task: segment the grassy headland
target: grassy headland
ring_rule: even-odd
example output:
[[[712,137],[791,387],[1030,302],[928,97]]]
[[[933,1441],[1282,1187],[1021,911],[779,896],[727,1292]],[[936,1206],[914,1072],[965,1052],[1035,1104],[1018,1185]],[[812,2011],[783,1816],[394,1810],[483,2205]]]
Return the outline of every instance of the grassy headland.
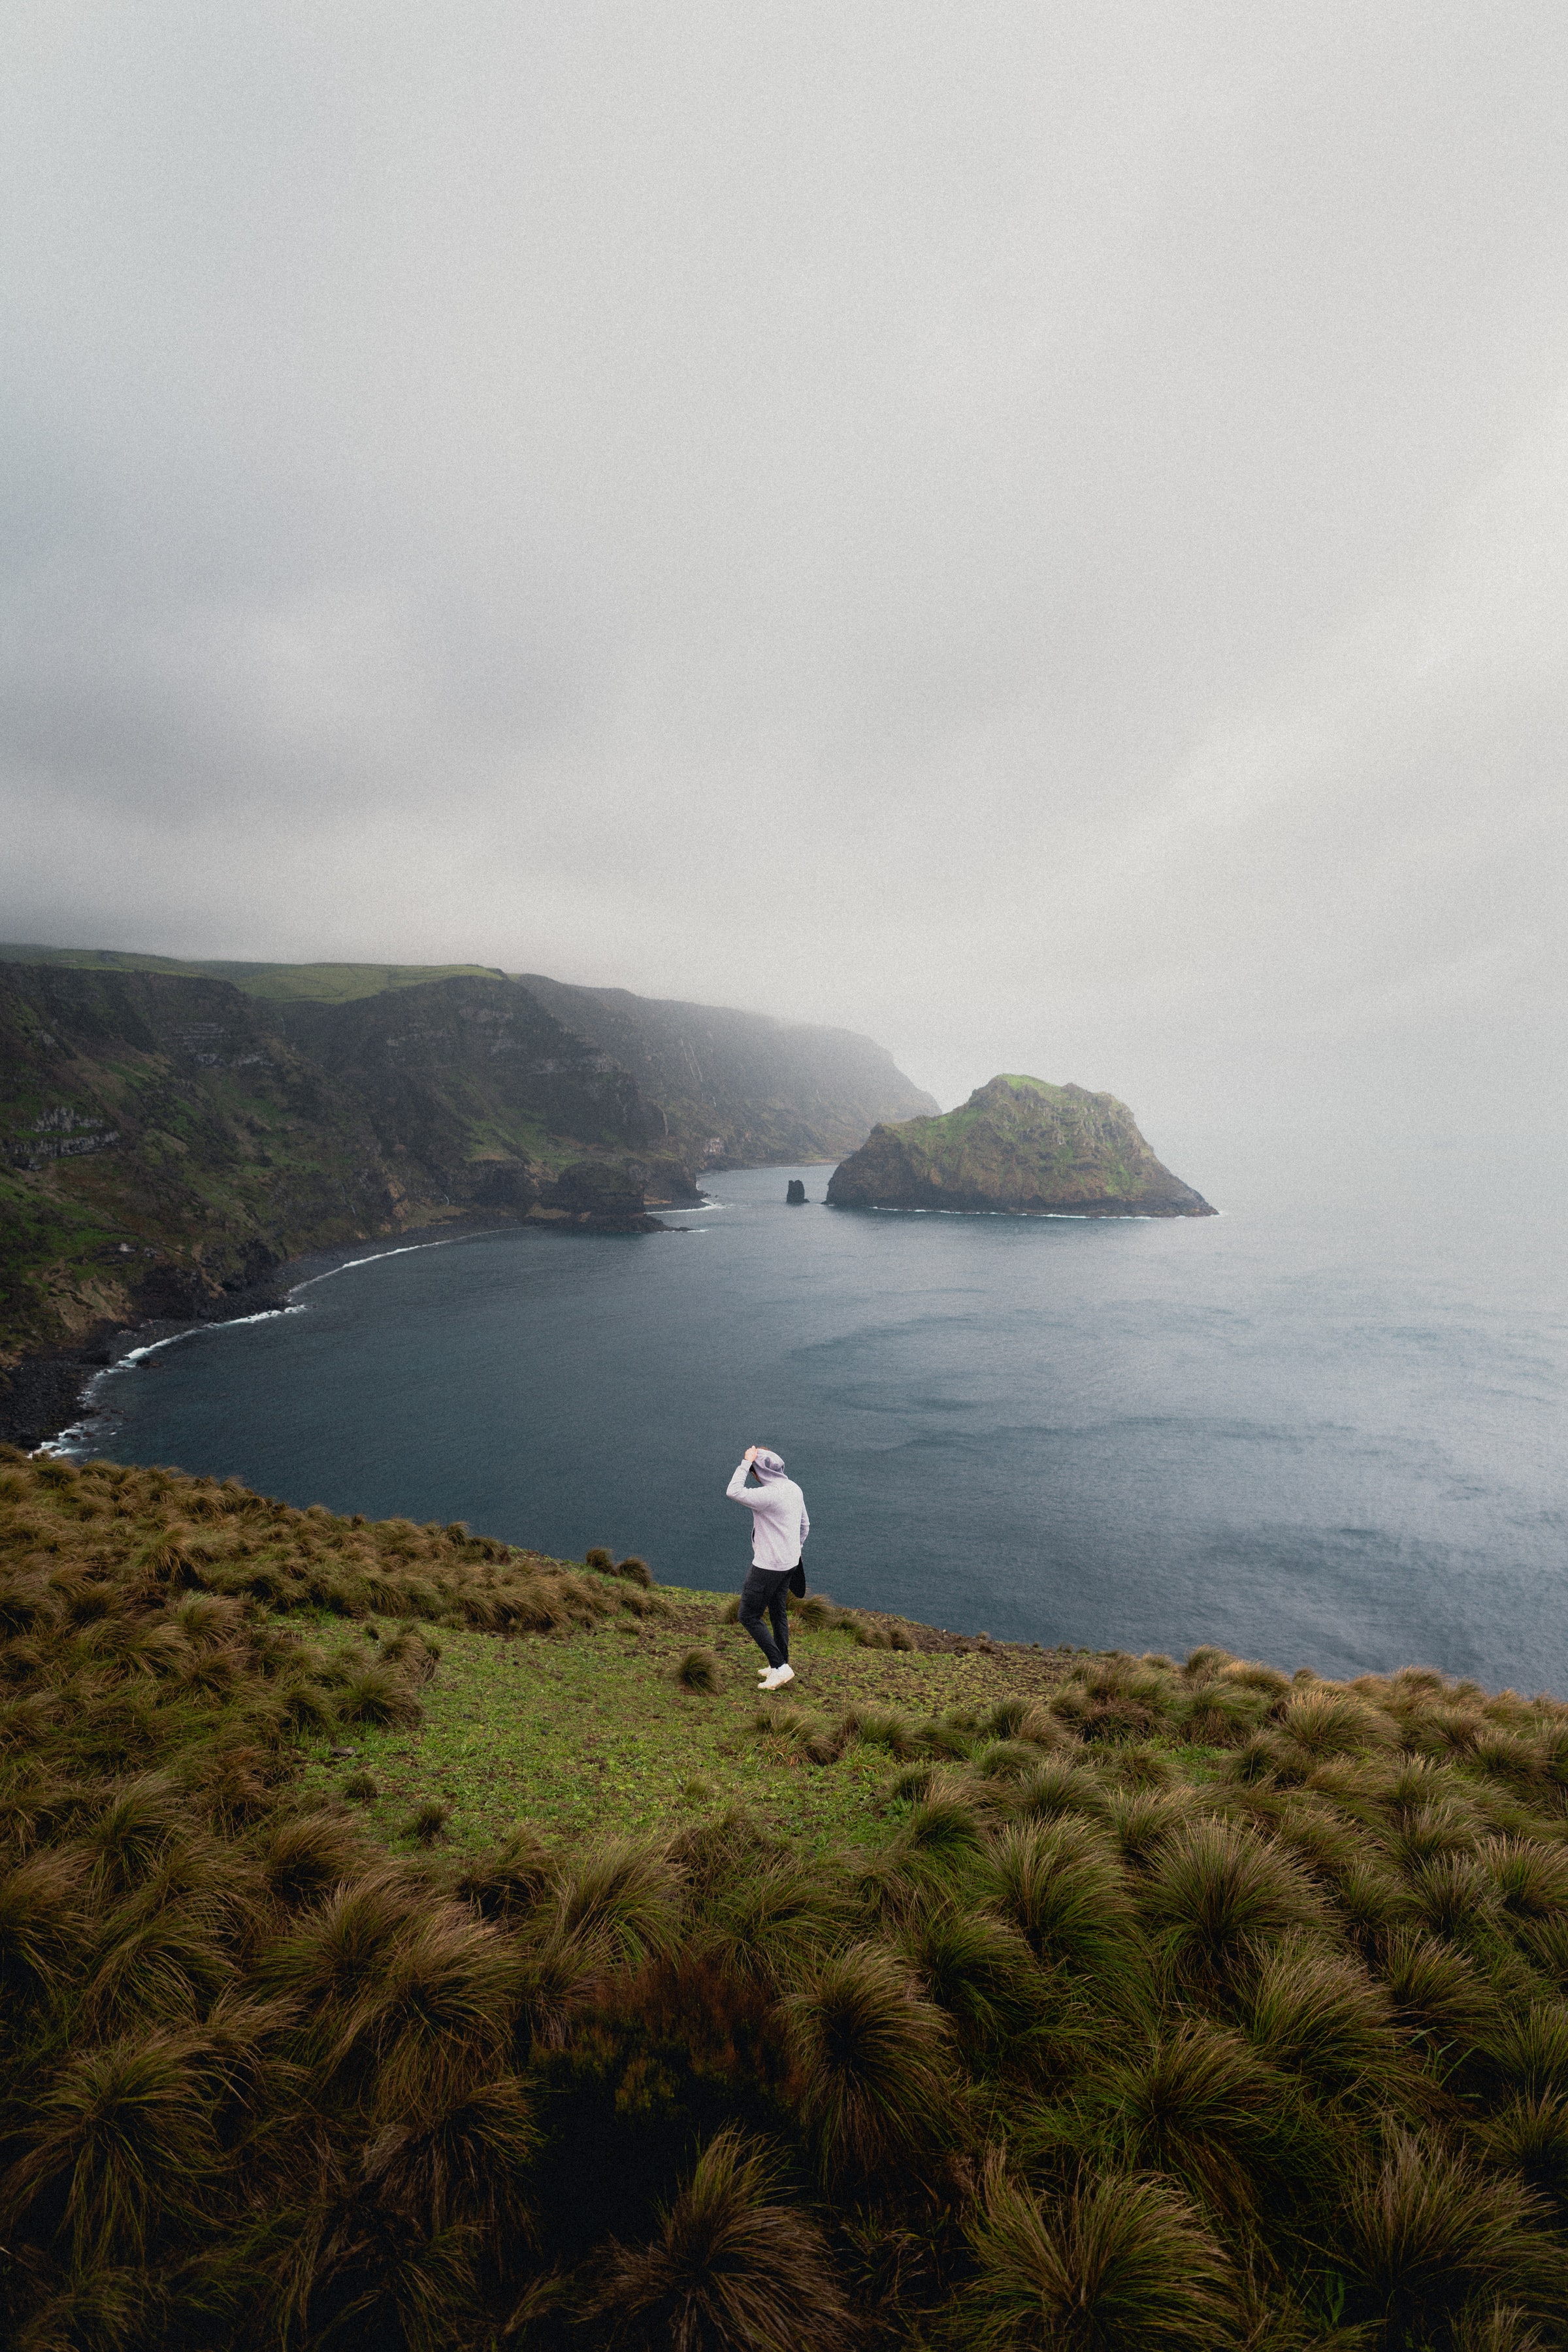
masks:
[[[1410,1672],[1338,1685],[1205,1652],[1173,1661],[973,1645],[819,1602],[800,1614],[796,1685],[763,1706],[742,1641],[713,1597],[652,1588],[637,1561],[558,1563],[453,1528],[338,1519],[175,1473],[0,1459],[0,2340],[21,2347],[1073,2347],[1514,2352],[1563,2341],[1568,2310],[1568,1706]]]

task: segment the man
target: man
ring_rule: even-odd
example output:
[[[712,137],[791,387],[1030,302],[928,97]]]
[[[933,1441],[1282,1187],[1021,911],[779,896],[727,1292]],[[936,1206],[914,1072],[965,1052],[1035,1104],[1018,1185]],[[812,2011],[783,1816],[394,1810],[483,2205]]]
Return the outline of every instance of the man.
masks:
[[[767,1664],[760,1672],[760,1688],[773,1691],[795,1679],[788,1659],[787,1591],[810,1528],[802,1489],[785,1475],[784,1461],[773,1452],[754,1445],[749,1447],[726,1488],[727,1496],[749,1507],[753,1516],[752,1563],[741,1594],[740,1622],[762,1650]],[[746,1485],[749,1471],[761,1482],[753,1488]]]

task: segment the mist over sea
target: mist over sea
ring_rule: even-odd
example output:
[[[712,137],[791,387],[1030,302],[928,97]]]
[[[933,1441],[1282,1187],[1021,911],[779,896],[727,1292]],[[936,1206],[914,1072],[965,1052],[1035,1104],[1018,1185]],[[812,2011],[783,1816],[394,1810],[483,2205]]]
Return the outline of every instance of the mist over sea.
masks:
[[[103,1377],[79,1450],[227,1475],[299,1504],[450,1521],[569,1557],[597,1542],[645,1555],[660,1579],[714,1589],[739,1582],[750,1525],[722,1487],[748,1442],[776,1445],[805,1486],[813,1517],[808,1576],[836,1598],[1002,1638],[1183,1653],[1201,1642],[1337,1675],[1420,1661],[1493,1684],[1568,1692],[1568,1512],[1563,1450],[1568,1332],[1559,1202],[1522,1181],[1515,1201],[1464,1144],[1393,1150],[1354,1174],[1272,1154],[1205,1153],[1197,1138],[1168,1157],[1224,1211],[1217,1220],[1108,1223],[827,1212],[825,1169],[746,1171],[714,1178],[712,1206],[671,1216],[671,1237],[597,1238],[509,1230],[338,1265],[313,1260],[289,1314],[198,1333]],[[805,1177],[811,1205],[784,1206],[789,1176]]]

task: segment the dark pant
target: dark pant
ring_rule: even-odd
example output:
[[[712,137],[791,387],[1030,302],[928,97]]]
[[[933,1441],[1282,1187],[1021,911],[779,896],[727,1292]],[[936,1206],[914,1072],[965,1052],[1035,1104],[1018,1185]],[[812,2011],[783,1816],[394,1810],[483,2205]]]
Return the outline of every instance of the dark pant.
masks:
[[[792,1570],[766,1571],[752,1566],[748,1573],[740,1599],[740,1622],[762,1650],[771,1669],[788,1662],[787,1592]],[[764,1615],[771,1623],[772,1636],[763,1627]]]

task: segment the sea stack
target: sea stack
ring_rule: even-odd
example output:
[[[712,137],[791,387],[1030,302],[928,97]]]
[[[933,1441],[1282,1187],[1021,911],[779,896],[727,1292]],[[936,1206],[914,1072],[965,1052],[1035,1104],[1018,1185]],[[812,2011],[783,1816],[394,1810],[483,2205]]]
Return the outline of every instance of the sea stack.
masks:
[[[786,1191],[786,1204],[793,1205],[805,1204],[806,1197],[804,1181],[800,1180],[788,1180]]]
[[[833,1206],[1003,1213],[1019,1216],[1207,1216],[1216,1213],[1205,1200],[1161,1164],[1141,1135],[1130,1109],[1113,1096],[1017,1075],[1001,1075],[976,1089],[965,1104],[949,1114],[877,1126],[864,1146],[837,1168],[827,1186],[826,1202]]]

